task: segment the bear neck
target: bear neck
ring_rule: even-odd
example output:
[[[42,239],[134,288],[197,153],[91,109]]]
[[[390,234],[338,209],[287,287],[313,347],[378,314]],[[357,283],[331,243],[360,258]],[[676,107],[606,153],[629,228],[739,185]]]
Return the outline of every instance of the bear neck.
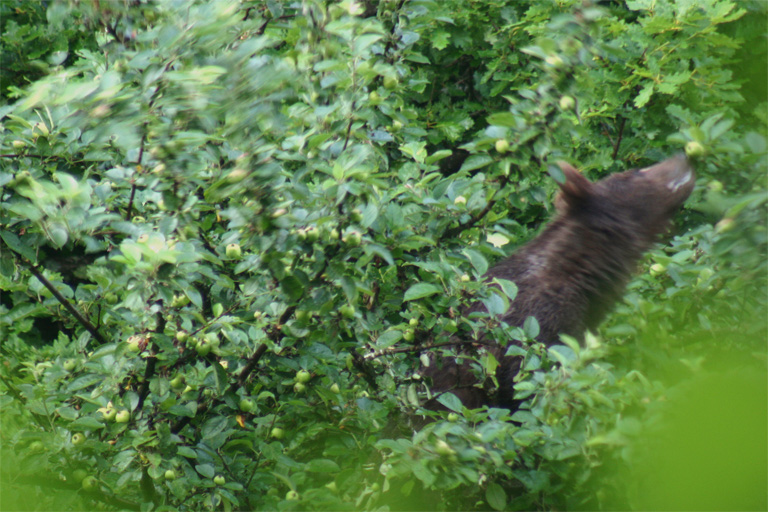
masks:
[[[595,329],[622,296],[624,290],[644,251],[652,245],[657,230],[636,225],[626,219],[612,219],[603,215],[598,218],[571,216],[558,217],[536,238],[517,254],[517,262],[512,265],[525,270],[516,278],[524,309],[529,309],[534,317],[541,304],[550,301],[559,313],[552,318],[538,319],[542,329],[540,339],[546,343],[558,342],[560,332],[582,339],[585,329]]]

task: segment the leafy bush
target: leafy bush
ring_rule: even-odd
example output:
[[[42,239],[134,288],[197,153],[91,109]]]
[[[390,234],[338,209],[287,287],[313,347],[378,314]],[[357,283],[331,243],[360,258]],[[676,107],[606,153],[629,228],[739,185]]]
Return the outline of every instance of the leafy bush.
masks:
[[[270,1],[78,2],[25,0],[3,13],[3,104],[0,108],[0,305],[3,509],[12,509],[148,509],[527,509],[707,507],[691,498],[702,481],[721,506],[732,490],[693,477],[692,493],[646,493],[650,465],[639,455],[654,447],[652,432],[678,432],[665,405],[699,382],[733,384],[731,394],[745,397],[726,411],[747,423],[744,447],[765,445],[765,415],[749,414],[765,391],[766,225],[766,154],[765,49],[752,53],[765,32],[753,19],[766,14],[763,3],[657,1],[596,2],[444,1]],[[502,330],[491,317],[468,320],[458,315],[463,305],[486,296],[477,280],[492,263],[534,236],[550,212],[555,186],[547,162],[572,159],[591,177],[656,161],[687,146],[699,155],[697,188],[670,242],[654,250],[599,336],[548,348],[535,341],[537,326]],[[418,406],[428,391],[418,376],[421,355],[429,348],[453,354],[452,335],[469,337],[474,329],[525,340],[525,362],[515,390],[525,406],[513,413],[496,409],[466,410],[450,395],[442,399],[450,413],[429,413]],[[722,468],[755,476],[740,492],[742,508],[765,507],[765,460],[757,457],[741,469],[723,452],[698,471]],[[472,355],[477,371],[493,376],[496,360]],[[740,369],[757,378],[736,382],[727,376]]]

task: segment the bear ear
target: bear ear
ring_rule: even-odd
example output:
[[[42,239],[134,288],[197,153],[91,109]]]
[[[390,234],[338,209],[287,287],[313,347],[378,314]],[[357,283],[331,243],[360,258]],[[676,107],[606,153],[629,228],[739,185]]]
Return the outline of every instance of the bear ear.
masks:
[[[564,174],[565,180],[563,183],[558,183],[561,190],[556,199],[555,205],[558,211],[563,211],[566,206],[573,206],[577,205],[588,197],[592,191],[593,184],[575,168],[566,162],[559,161],[558,164]]]

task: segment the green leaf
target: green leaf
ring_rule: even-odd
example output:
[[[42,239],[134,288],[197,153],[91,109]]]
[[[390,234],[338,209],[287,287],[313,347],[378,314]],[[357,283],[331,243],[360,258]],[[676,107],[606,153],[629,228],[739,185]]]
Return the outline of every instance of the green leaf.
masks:
[[[523,329],[526,336],[530,339],[535,339],[539,335],[540,331],[540,327],[538,322],[536,318],[532,316],[528,316],[524,322]]]
[[[304,292],[304,286],[298,278],[292,275],[288,275],[282,280],[280,282],[281,289],[289,303],[295,303],[301,298]]]
[[[459,398],[451,392],[446,392],[437,397],[437,401],[449,409],[455,412],[462,412],[463,406]]]
[[[442,288],[430,283],[419,283],[410,287],[404,294],[404,301],[408,301],[415,300],[430,296],[442,292]]]
[[[463,252],[474,268],[479,275],[483,275],[487,272],[488,268],[488,263],[484,256],[479,251],[472,249],[465,249]]]
[[[489,505],[495,510],[505,510],[507,503],[507,497],[503,488],[498,484],[491,481],[486,489],[486,499]]]
[[[654,85],[651,81],[651,83],[646,84],[640,92],[636,97],[634,101],[635,106],[639,108],[644,107],[649,101],[654,91]]]
[[[461,167],[459,172],[464,172],[478,169],[486,166],[493,162],[493,158],[486,154],[475,154],[477,155],[472,155],[465,160]]]
[[[332,460],[326,459],[315,459],[309,461],[306,466],[307,470],[311,472],[326,473],[336,473],[340,471],[340,468],[338,464]]]
[[[208,478],[213,478],[216,474],[215,467],[211,464],[200,464],[195,466],[196,471],[201,475]]]

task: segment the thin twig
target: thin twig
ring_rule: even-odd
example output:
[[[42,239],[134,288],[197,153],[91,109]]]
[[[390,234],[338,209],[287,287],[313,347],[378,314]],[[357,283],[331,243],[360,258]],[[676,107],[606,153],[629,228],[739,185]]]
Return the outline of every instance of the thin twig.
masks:
[[[101,344],[106,344],[107,340],[101,336],[96,327],[79,312],[56,288],[48,279],[43,276],[36,265],[29,264],[29,267],[32,274],[51,292],[61,305],[65,307],[86,330]]]

